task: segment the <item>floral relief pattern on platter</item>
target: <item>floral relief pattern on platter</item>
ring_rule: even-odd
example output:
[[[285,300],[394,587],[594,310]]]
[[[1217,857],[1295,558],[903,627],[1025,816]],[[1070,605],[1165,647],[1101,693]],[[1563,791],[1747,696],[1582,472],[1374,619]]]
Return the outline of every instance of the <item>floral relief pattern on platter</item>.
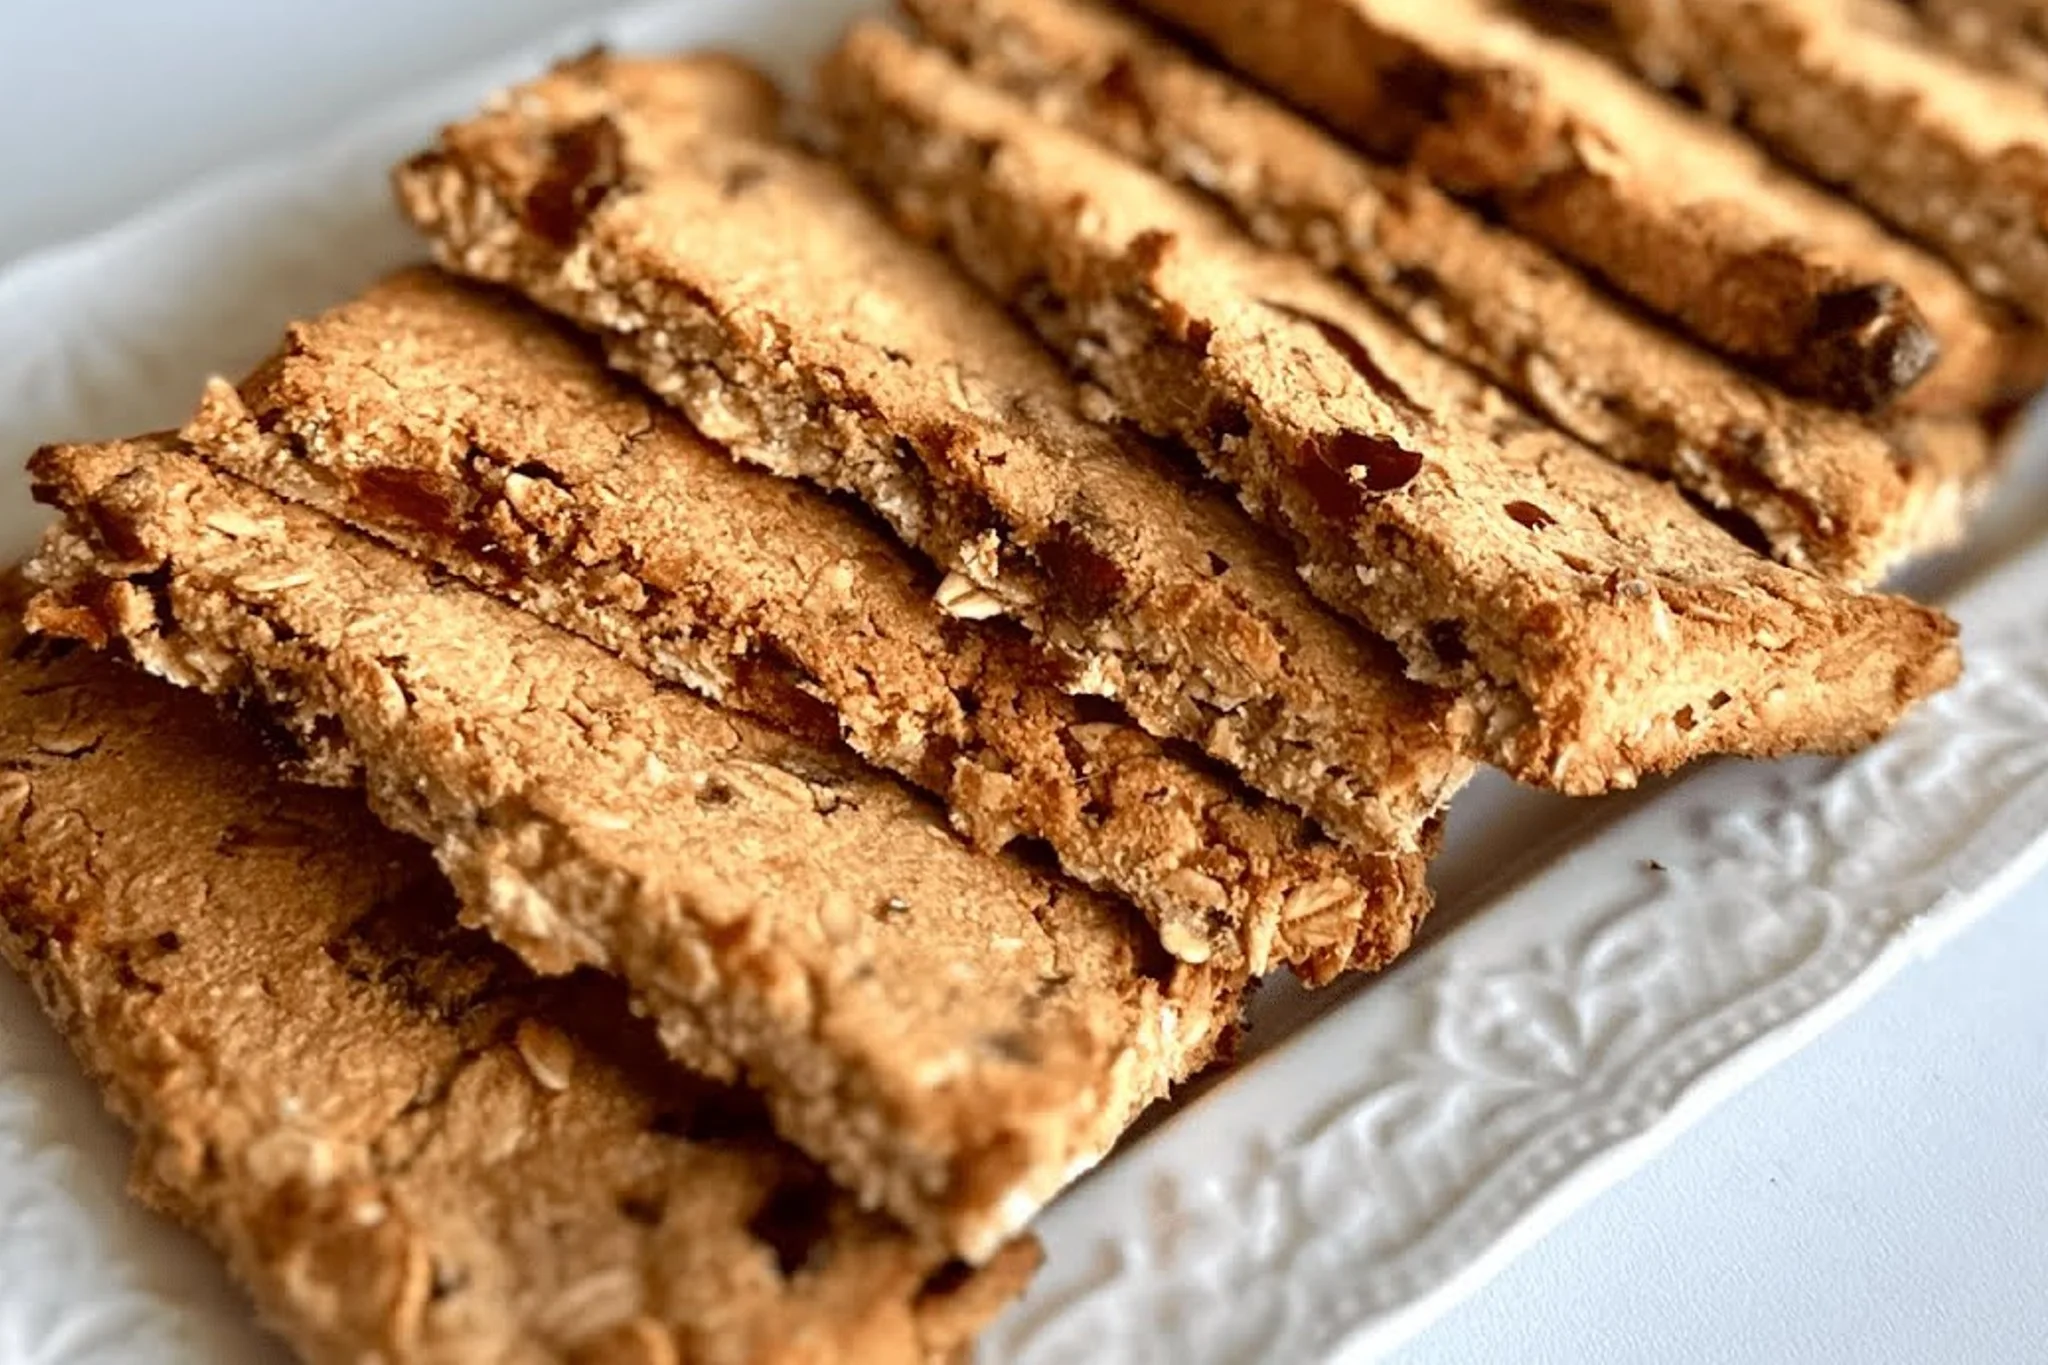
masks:
[[[1116,1360],[1159,1362],[1321,1358],[1354,1334],[1442,1290],[1569,1182],[1618,1146],[1654,1131],[1701,1078],[1850,989],[1919,926],[1956,912],[1980,882],[2037,852],[2048,817],[2048,618],[1974,645],[1967,677],[1885,744],[1853,760],[1746,770],[1742,803],[1689,802],[1683,845],[1654,862],[1637,861],[1635,884],[1598,904],[1575,906],[1570,929],[1503,957],[1487,953],[1486,933],[1462,928],[1373,998],[1376,1046],[1313,1123],[1281,1143],[1249,1142],[1228,1166],[1154,1180],[1145,1193],[1146,1215],[1095,1259],[1097,1277],[998,1331],[1004,1360],[1062,1362],[1084,1343],[1116,1342]]]

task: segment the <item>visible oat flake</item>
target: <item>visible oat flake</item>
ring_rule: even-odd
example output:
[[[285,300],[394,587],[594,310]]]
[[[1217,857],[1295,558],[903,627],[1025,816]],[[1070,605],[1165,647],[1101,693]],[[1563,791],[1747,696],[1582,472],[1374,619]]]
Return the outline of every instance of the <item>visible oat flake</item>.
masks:
[[[279,528],[273,523],[265,523],[238,511],[230,509],[212,511],[206,518],[206,525],[211,529],[233,538],[266,538]]]
[[[515,1047],[533,1077],[544,1089],[556,1093],[566,1092],[569,1088],[574,1066],[574,1051],[569,1039],[554,1027],[533,1019],[525,1019],[519,1024],[515,1033]]]
[[[621,1268],[586,1277],[560,1292],[541,1314],[540,1326],[544,1335],[573,1349],[591,1344],[600,1336],[638,1319],[642,1289],[633,1273]]]
[[[833,943],[850,943],[859,937],[863,918],[853,902],[843,895],[835,892],[827,895],[819,904],[817,915],[820,931]]]
[[[242,575],[233,581],[234,588],[239,593],[255,596],[265,596],[304,586],[314,581],[314,577],[310,572],[292,571],[272,574],[255,573]]]
[[[27,810],[33,797],[33,784],[25,774],[13,772],[0,773],[0,822],[13,823],[19,821]]]
[[[1223,884],[1215,878],[1191,868],[1182,867],[1163,878],[1162,887],[1179,898],[1189,902],[1209,907],[1221,907],[1228,903],[1228,894]]]
[[[653,1318],[640,1316],[581,1345],[575,1354],[575,1365],[647,1365],[677,1365],[678,1357],[669,1331]]]
[[[1002,615],[1005,609],[1000,601],[958,572],[949,572],[935,593],[935,600],[941,609],[957,619],[977,621],[990,619]]]

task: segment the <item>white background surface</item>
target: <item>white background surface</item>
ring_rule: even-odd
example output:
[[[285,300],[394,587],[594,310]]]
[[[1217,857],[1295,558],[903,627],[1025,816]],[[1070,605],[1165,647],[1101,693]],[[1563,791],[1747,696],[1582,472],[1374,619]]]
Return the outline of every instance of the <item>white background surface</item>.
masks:
[[[1849,1022],[1713,1114],[1637,1176],[1591,1205],[1400,1355],[1403,1365],[1474,1361],[2048,1361],[2048,879],[2032,884],[1931,962],[1916,966]],[[177,0],[0,0],[0,261],[107,223],[209,169],[304,142],[357,106],[596,10],[594,0]]]

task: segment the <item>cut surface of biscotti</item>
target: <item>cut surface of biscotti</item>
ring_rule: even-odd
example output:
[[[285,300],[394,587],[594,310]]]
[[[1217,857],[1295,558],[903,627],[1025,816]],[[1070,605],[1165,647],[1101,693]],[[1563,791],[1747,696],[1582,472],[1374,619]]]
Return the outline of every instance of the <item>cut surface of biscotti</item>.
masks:
[[[1579,794],[1608,789],[1704,755],[1848,750],[1883,734],[1912,702],[1953,680],[1958,668],[1952,622],[1903,598],[1861,595],[1759,556],[1698,511],[1669,485],[1611,463],[1529,416],[1477,376],[1430,350],[1383,312],[1298,257],[1261,250],[1200,201],[970,78],[946,56],[876,24],[851,32],[824,72],[823,93],[849,159],[889,197],[907,225],[943,240],[990,289],[1025,313],[1141,427],[1182,440],[1262,518],[1293,541],[1309,583],[1329,602],[1394,640],[1418,676],[1466,688],[1490,724],[1491,758],[1519,778]]]
[[[955,616],[1012,616],[1067,662],[1070,690],[1114,698],[1148,732],[1193,743],[1264,792],[1310,813],[1328,832],[1370,849],[1407,848],[1469,774],[1467,714],[1453,699],[1410,683],[1385,645],[1319,608],[1298,581],[1282,546],[1154,452],[1087,421],[1061,365],[939,256],[904,240],[836,165],[793,148],[757,121],[709,118],[727,84],[761,79],[726,62],[602,58],[561,68],[445,132],[439,144],[398,170],[400,202],[455,271],[506,284],[597,334],[610,356],[740,458],[856,496],[948,573],[938,597]],[[579,185],[573,219],[556,213],[569,182]]]
[[[1949,540],[1956,521],[1924,514],[1929,494],[1960,494],[1974,479],[1928,468],[1911,457],[1916,432],[1891,435],[1848,413],[1788,396],[1615,299],[1546,249],[1494,225],[1403,168],[1370,160],[1141,21],[1096,0],[905,0],[925,34],[982,77],[1028,102],[1038,115],[1074,128],[1226,206],[1241,226],[1267,245],[1294,251],[1350,281],[1436,348],[1474,367],[1559,426],[1616,460],[1650,470],[1754,525],[1782,561],[1856,583],[1875,581],[1901,557]],[[1989,442],[1979,437],[1978,473],[1988,461]]]
[[[2019,306],[2037,321],[2048,319],[2048,98],[2040,88],[1986,74],[1929,45],[1862,19],[1855,0],[1703,0],[1678,6],[1654,0],[1538,0],[1540,12],[1567,7],[1572,16],[1599,15],[1616,44],[1649,81],[1681,88],[1704,108],[1744,129],[1820,181],[1839,189],[1952,263],[1977,290]]]
[[[848,756],[779,733],[650,677],[610,654],[308,511],[217,473],[164,440],[39,452],[33,466],[40,493],[66,513],[35,566],[51,585],[33,619],[44,630],[116,639],[148,668],[181,684],[239,696],[265,709],[304,745],[313,774],[360,778],[385,822],[432,843],[471,917],[547,973],[589,966],[620,977],[685,1065],[756,1088],[780,1131],[860,1195],[974,1259],[993,1253],[1046,1199],[1104,1152],[1143,1106],[1209,1060],[1234,1026],[1241,982],[1170,962],[1134,912],[1013,860],[976,854],[951,835],[939,813]]]
[[[976,1277],[832,1188],[821,1169],[775,1138],[752,1097],[673,1067],[613,983],[589,974],[542,981],[478,933],[456,929],[450,892],[423,846],[382,829],[355,796],[283,783],[263,742],[200,699],[66,643],[25,639],[18,580],[0,592],[0,845],[0,955],[26,977],[117,1115],[135,1131],[134,1191],[212,1241],[272,1327],[308,1362],[379,1360],[395,1365],[553,1365],[594,1359],[722,1365],[920,1365],[948,1357],[1027,1274],[1034,1252],[1018,1244]]]
[[[1139,904],[1175,957],[1258,974],[1287,963],[1318,984],[1347,969],[1381,967],[1406,945],[1427,904],[1423,855],[1366,853],[1324,837],[1291,808],[1255,796],[1209,764],[1150,736],[1113,709],[1067,695],[1059,664],[1006,623],[951,617],[934,599],[938,578],[882,530],[814,488],[736,463],[640,388],[616,376],[563,324],[502,294],[424,268],[397,275],[329,314],[294,328],[283,349],[237,389],[216,381],[185,435],[208,462],[379,535],[610,649],[658,676],[822,741],[843,737],[858,754],[945,797],[957,828],[991,850],[1019,838],[1044,840],[1071,875]]]
[[[2011,345],[2011,323],[1940,259],[1892,235],[1868,215],[1783,171],[1738,134],[1644,85],[1593,53],[1539,30],[1491,0],[1140,0],[1140,7],[1198,37],[1236,66],[1375,154],[1408,164],[1588,269],[1640,304],[1788,390],[1861,411],[1905,400],[1928,411],[2001,406],[2038,380],[2038,349]]]

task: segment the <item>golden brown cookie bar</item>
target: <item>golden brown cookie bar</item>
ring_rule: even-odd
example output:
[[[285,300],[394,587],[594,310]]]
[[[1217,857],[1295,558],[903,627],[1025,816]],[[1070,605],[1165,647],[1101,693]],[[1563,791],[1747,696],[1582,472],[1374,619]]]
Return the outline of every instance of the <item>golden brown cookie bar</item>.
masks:
[[[984,78],[1028,101],[1040,116],[1067,124],[1225,205],[1241,225],[1266,244],[1293,250],[1344,276],[1437,348],[1467,363],[1609,457],[1649,469],[1758,527],[1779,559],[1850,581],[1871,582],[1902,556],[1948,539],[1954,524],[1919,515],[1926,472],[1870,425],[1838,410],[1792,399],[1613,300],[1543,248],[1493,226],[1406,170],[1368,160],[1142,23],[1095,0],[905,0],[926,34]]]
[[[1163,958],[1149,929],[1123,908],[1010,860],[974,854],[892,779],[653,680],[615,657],[303,509],[219,474],[160,442],[39,453],[34,474],[68,518],[36,568],[59,585],[33,619],[43,630],[116,637],[149,668],[185,685],[249,697],[289,727],[325,775],[359,771],[380,818],[433,844],[471,916],[546,973],[590,965],[624,978],[679,1060],[759,1089],[779,1130],[856,1192],[975,1259],[990,1255],[1056,1190],[1101,1156],[1142,1107],[1209,1060],[1234,1025],[1240,984]]]
[[[595,59],[564,68],[511,94],[399,170],[400,200],[455,270],[512,286],[598,334],[610,355],[740,457],[856,496],[948,572],[938,598],[957,617],[1013,616],[1068,663],[1071,690],[1114,698],[1148,732],[1193,743],[1264,791],[1313,815],[1331,834],[1368,848],[1407,847],[1467,776],[1465,713],[1452,699],[1408,683],[1388,649],[1320,609],[1298,583],[1285,552],[1223,498],[1198,488],[1155,454],[1086,420],[1061,366],[941,258],[902,239],[837,166],[798,151],[755,124],[707,118],[689,103],[723,106],[722,87],[761,78],[715,61]],[[572,223],[555,212],[571,180],[582,208]],[[585,141],[611,149],[595,160],[573,150]]]
[[[940,52],[872,23],[855,28],[823,74],[824,98],[844,138],[843,154],[893,200],[907,223],[943,240],[998,294],[1023,310],[1142,427],[1180,438],[1297,548],[1305,577],[1325,600],[1392,638],[1418,676],[1466,689],[1488,721],[1492,757],[1515,776],[1577,794],[1606,790],[1704,755],[1850,749],[1883,733],[1911,702],[1954,679],[1958,666],[1950,621],[1905,599],[1861,595],[1756,555],[1700,513],[1669,485],[1616,465],[1529,417],[1481,379],[1431,351],[1389,317],[1297,257],[1260,249],[1194,198],[972,79]]]
[[[450,895],[422,846],[381,829],[356,798],[280,782],[261,743],[195,698],[63,643],[25,640],[18,582],[0,592],[0,955],[27,978],[118,1116],[136,1131],[135,1192],[212,1240],[272,1326],[309,1362],[509,1362],[920,1363],[948,1357],[1027,1274],[1035,1253],[1021,1243],[976,1277],[831,1189],[821,1170],[773,1137],[751,1097],[672,1067],[612,983],[590,974],[543,982],[478,934],[455,928]]]
[[[1190,30],[1241,68],[1375,154],[1412,164],[1445,187],[1470,198],[1703,341],[1793,392],[1860,410],[1880,407],[1911,389],[1914,406],[1941,411],[2000,405],[2035,376],[2008,372],[2038,359],[2007,346],[2008,322],[1939,259],[1893,237],[1864,213],[1782,172],[1738,135],[1644,87],[1594,54],[1538,31],[1487,0],[1141,0],[1140,7]]]
[[[1059,666],[1006,624],[952,619],[931,599],[936,578],[869,522],[815,490],[733,462],[542,313],[435,271],[415,269],[389,279],[358,300],[293,330],[282,351],[236,390],[217,380],[185,435],[209,462],[386,538],[613,650],[658,676],[828,742],[842,735],[859,754],[946,797],[957,828],[991,850],[1020,837],[1044,840],[1077,879],[1122,893],[1147,912],[1175,957],[1257,974],[1289,962],[1320,984],[1346,969],[1382,966],[1405,947],[1428,902],[1423,855],[1355,852],[1322,836],[1290,809],[1258,798],[1099,705],[1090,710],[1058,687]]]
[[[1640,73],[1661,84],[1682,87],[1707,110],[1738,125],[1822,182],[1835,186],[1954,264],[1978,291],[2009,301],[2039,320],[2048,319],[2048,100],[2039,89],[1987,75],[1932,47],[1859,20],[1849,0],[1701,0],[1679,5],[1643,0],[1537,0],[1539,9],[1568,4],[1572,14],[1599,13]]]

